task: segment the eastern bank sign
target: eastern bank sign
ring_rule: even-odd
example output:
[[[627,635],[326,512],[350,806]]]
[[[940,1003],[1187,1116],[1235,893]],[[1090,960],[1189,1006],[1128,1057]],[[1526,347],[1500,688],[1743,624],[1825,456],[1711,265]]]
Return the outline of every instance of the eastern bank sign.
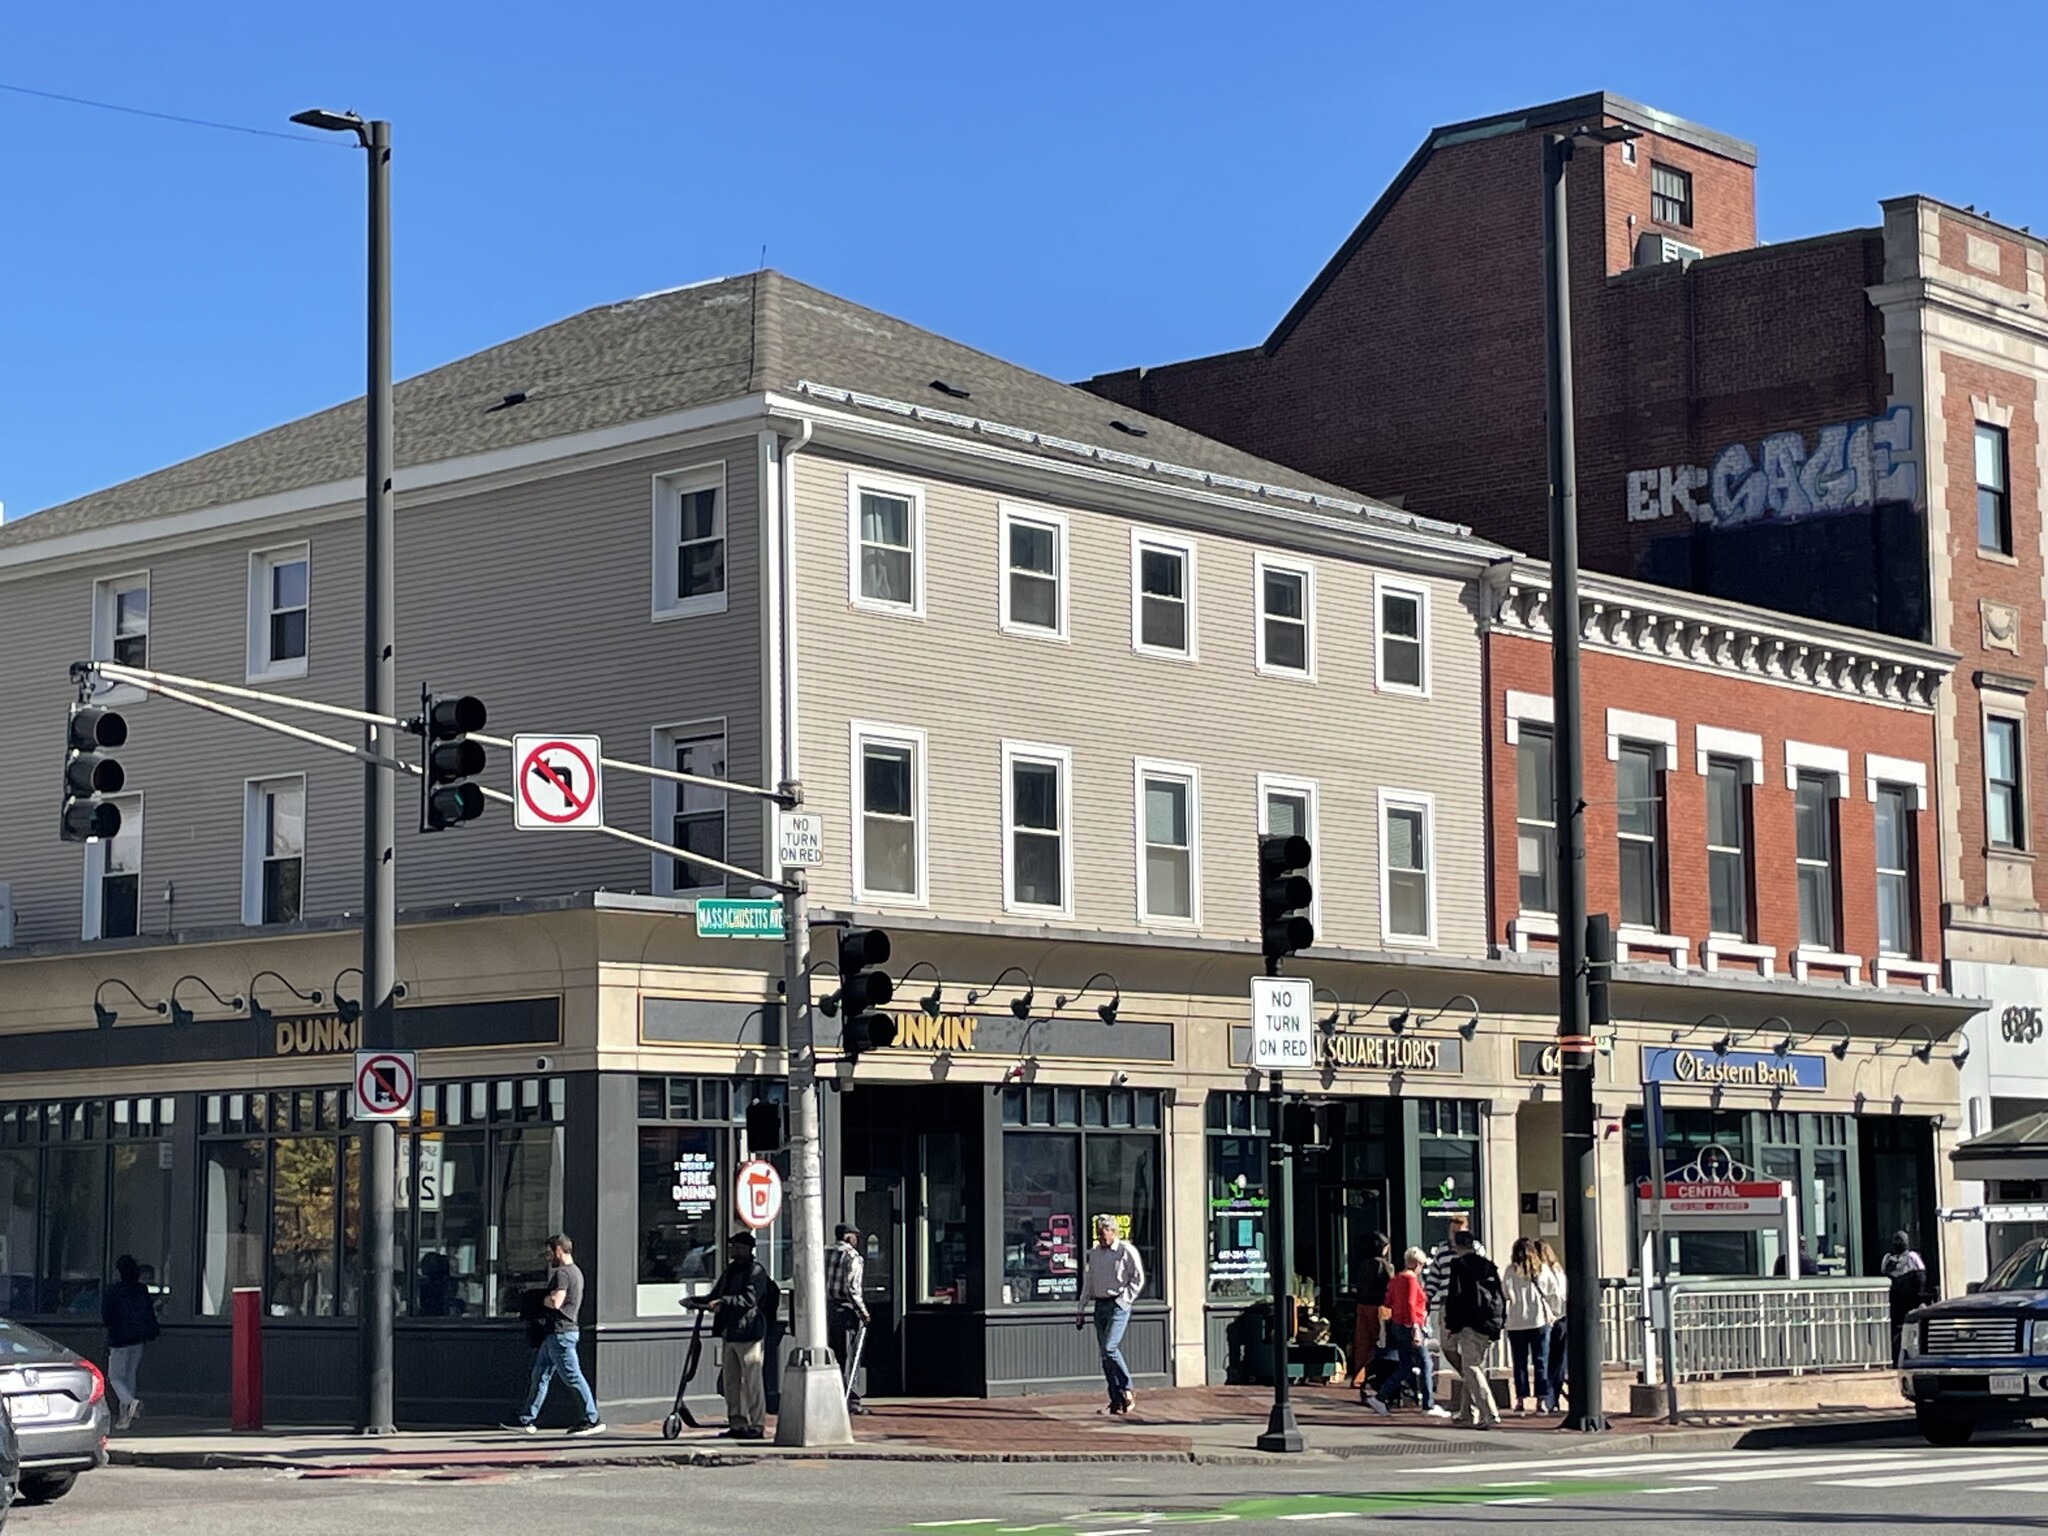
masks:
[[[1697,1086],[1804,1091],[1824,1091],[1827,1085],[1825,1056],[1732,1051],[1722,1056],[1712,1050],[1681,1047],[1643,1047],[1642,1072],[1643,1081]]]

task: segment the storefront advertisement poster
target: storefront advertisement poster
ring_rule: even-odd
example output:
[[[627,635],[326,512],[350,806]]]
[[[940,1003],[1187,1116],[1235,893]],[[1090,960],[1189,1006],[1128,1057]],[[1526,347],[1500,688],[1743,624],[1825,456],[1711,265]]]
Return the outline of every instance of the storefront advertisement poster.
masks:
[[[692,1219],[699,1218],[717,1209],[718,1184],[715,1158],[707,1152],[690,1151],[682,1153],[673,1164],[674,1181],[671,1191],[671,1197],[679,1214]]]

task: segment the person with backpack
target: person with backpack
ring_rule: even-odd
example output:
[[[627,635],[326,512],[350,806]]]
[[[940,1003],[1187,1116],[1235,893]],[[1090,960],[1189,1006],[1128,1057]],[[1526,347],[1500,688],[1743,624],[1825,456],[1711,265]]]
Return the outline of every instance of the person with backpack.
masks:
[[[1484,1368],[1487,1356],[1505,1329],[1506,1303],[1498,1268],[1479,1251],[1469,1228],[1454,1233],[1455,1254],[1448,1268],[1444,1308],[1444,1348],[1447,1361],[1462,1384],[1462,1402],[1457,1421],[1462,1427],[1495,1428],[1501,1421]]]
[[[1895,1365],[1902,1355],[1907,1317],[1915,1309],[1931,1299],[1931,1281],[1924,1259],[1912,1248],[1910,1234],[1900,1230],[1893,1235],[1891,1247],[1881,1262],[1881,1271],[1889,1282],[1889,1307]]]
[[[765,1439],[765,1342],[780,1305],[780,1289],[756,1259],[756,1238],[751,1231],[738,1231],[728,1241],[729,1262],[710,1293],[689,1303],[712,1312],[711,1332],[722,1341],[720,1375],[729,1422],[723,1437],[750,1440]]]

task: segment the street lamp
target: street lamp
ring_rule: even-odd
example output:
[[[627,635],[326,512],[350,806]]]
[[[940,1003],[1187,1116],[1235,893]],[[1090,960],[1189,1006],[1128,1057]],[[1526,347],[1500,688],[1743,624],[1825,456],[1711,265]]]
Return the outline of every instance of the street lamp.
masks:
[[[389,202],[390,124],[352,114],[313,109],[293,114],[291,122],[322,131],[352,133],[367,154],[367,298],[364,565],[364,710],[376,718],[396,715],[394,618],[395,552]],[[393,1434],[396,1130],[394,1123],[378,1120],[363,1128],[361,1364],[358,1429],[366,1435]],[[362,951],[362,1047],[389,1050],[394,1044],[395,933],[395,792],[377,758],[396,757],[396,742],[380,751],[379,726],[369,725],[365,743],[372,754],[364,769]]]
[[[1567,225],[1566,170],[1577,143],[1611,144],[1639,136],[1636,130],[1618,125],[1584,124],[1567,132],[1545,134],[1543,156],[1547,422],[1551,611],[1556,760],[1554,820],[1559,868],[1559,1045],[1565,1240],[1569,1285],[1577,1296],[1599,1294],[1597,1191],[1598,1164],[1594,1109],[1594,1054],[1588,990],[1588,942],[1583,840],[1583,760],[1578,581],[1578,551]],[[1570,1330],[1568,1358],[1571,1409],[1565,1427],[1596,1432],[1605,1427],[1601,1403],[1602,1344],[1597,1315],[1587,1312],[1587,1325]]]

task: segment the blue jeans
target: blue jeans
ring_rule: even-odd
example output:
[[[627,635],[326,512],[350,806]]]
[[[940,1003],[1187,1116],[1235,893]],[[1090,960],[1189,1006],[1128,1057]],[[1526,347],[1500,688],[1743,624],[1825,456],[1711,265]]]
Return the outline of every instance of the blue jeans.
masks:
[[[572,1329],[545,1334],[535,1353],[528,1401],[520,1417],[521,1422],[532,1423],[539,1417],[552,1379],[558,1371],[565,1382],[580,1398],[584,1424],[596,1424],[599,1420],[599,1413],[591,1390],[582,1372],[578,1355],[579,1331]]]
[[[1566,1319],[1559,1319],[1551,1325],[1549,1332],[1549,1395],[1544,1407],[1549,1411],[1556,1411],[1566,1385],[1568,1349],[1568,1324]]]
[[[1381,1386],[1381,1397],[1391,1408],[1405,1387],[1419,1394],[1421,1406],[1426,1410],[1435,1406],[1433,1371],[1420,1327],[1389,1323],[1387,1331],[1387,1352],[1395,1366]]]
[[[1119,1345],[1129,1323],[1130,1310],[1109,1297],[1095,1300],[1094,1320],[1111,1407],[1120,1406],[1130,1400],[1132,1381]]]
[[[1547,1325],[1537,1328],[1508,1330],[1508,1337],[1511,1346],[1515,1396],[1518,1402],[1530,1396],[1532,1373],[1534,1394],[1539,1406],[1548,1410],[1554,1403],[1554,1393],[1551,1383],[1550,1359],[1552,1346],[1551,1328]]]

